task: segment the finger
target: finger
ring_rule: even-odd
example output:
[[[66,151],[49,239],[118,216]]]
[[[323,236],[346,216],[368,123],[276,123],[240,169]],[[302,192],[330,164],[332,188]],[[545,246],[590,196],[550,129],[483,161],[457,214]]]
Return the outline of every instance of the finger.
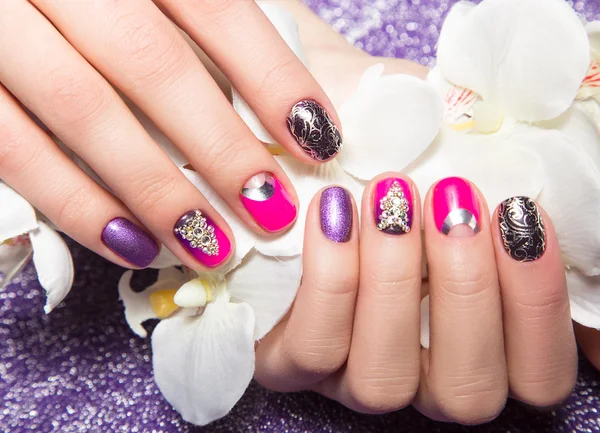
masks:
[[[317,389],[322,393],[357,411],[369,413],[383,413],[401,409],[411,403],[418,389],[420,370],[420,344],[419,340],[421,273],[421,230],[420,199],[417,191],[411,180],[396,174],[386,174],[373,179],[367,187],[363,196],[362,207],[360,250],[360,281],[351,347],[347,364],[342,374],[323,382]]]
[[[231,230],[194,186],[156,145],[108,83],[68,44],[47,20],[29,2],[4,2],[9,4],[10,11],[0,13],[0,57],[4,59],[0,66],[0,81],[68,146],[84,159],[146,227],[189,267],[214,267],[223,264],[232,254]],[[202,221],[214,230],[206,236],[202,229],[198,238],[187,239],[180,233],[175,233],[174,228],[192,219],[194,214],[191,210],[199,209],[203,211]],[[215,238],[218,248],[212,247]]]
[[[505,346],[507,361],[509,385],[511,396],[533,406],[545,407],[560,403],[571,393],[577,377],[577,351],[573,331],[564,268],[556,235],[549,219],[531,199],[524,197],[513,197],[503,202],[495,213],[492,228],[502,295],[504,322]]]
[[[316,196],[309,207],[306,225],[302,283],[287,322],[282,323],[258,344],[256,353],[257,363],[255,378],[266,387],[280,391],[291,391],[304,389],[336,372],[346,361],[350,345],[358,280],[358,229],[356,225],[357,213],[350,193],[341,187],[329,187]]]
[[[258,141],[240,118],[190,47],[173,25],[150,0],[113,2],[94,0],[83,2],[33,0],[77,49],[106,77],[142,108],[229,205],[249,225],[257,231],[277,232],[289,227],[296,218],[296,198],[289,179],[267,149]]]
[[[108,259],[123,266],[145,268],[158,256],[159,246],[119,201],[80,170],[33,121],[4,87],[0,85],[0,178],[16,190],[63,231],[78,242]]]
[[[341,149],[341,136],[336,125],[340,124],[333,106],[316,81],[288,46],[255,2],[249,0],[205,1],[183,2],[175,0],[155,0],[159,5],[189,34],[222,70],[276,141],[282,145],[295,156],[307,162],[324,161],[334,157]]]
[[[600,331],[596,329],[585,327],[582,325],[574,323],[575,333],[577,338],[577,342],[581,348],[586,357],[597,370],[600,370]]]
[[[491,237],[488,211],[484,199],[468,181],[458,178],[448,178],[441,181],[430,190],[425,205],[424,217],[425,245],[429,269],[430,305],[430,345],[427,374],[418,398],[429,402],[433,401],[442,415],[460,424],[479,424],[495,418],[504,407],[507,395],[507,381],[502,326],[502,311],[493,244]]]

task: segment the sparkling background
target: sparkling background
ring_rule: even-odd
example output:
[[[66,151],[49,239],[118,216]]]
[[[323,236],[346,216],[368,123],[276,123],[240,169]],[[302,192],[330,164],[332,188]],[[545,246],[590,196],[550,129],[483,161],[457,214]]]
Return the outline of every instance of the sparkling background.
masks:
[[[481,427],[468,428],[431,422],[412,409],[384,416],[367,416],[356,414],[335,403],[310,393],[284,395],[267,391],[254,384],[228,417],[202,429],[186,424],[161,396],[153,381],[151,367],[151,354],[148,342],[134,336],[125,323],[116,288],[122,269],[72,243],[71,247],[76,265],[76,282],[71,294],[50,316],[43,316],[44,296],[31,267],[0,295],[0,392],[5,406],[0,412],[0,428],[5,432],[187,432],[203,433],[207,432],[328,432],[332,433],[361,432],[484,432],[600,432],[600,375],[583,359],[577,388],[565,405],[550,412],[540,412],[511,401],[503,414],[495,422]],[[431,66],[442,19],[453,1],[442,0],[305,0],[308,4],[354,44],[373,54],[408,58]],[[600,19],[600,0],[573,1],[574,8],[589,19]]]

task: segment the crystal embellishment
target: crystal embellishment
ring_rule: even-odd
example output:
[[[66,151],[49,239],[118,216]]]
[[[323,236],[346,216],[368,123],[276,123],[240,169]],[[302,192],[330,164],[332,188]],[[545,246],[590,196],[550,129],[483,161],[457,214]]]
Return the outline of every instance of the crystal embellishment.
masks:
[[[214,227],[208,224],[206,219],[199,210],[196,210],[192,218],[184,225],[175,229],[175,232],[190,243],[191,247],[199,249],[204,253],[210,256],[219,255],[219,246],[214,231]]]
[[[408,218],[409,204],[405,196],[401,185],[395,180],[390,187],[386,195],[380,201],[380,208],[382,212],[379,216],[379,221],[377,228],[382,231],[387,231],[409,233],[410,229]]]

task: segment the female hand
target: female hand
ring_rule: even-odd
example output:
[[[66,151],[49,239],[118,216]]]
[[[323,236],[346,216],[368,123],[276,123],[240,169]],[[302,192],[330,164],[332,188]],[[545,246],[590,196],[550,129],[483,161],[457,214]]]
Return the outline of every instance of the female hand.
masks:
[[[433,419],[469,424],[489,422],[501,412],[508,396],[534,406],[545,407],[561,402],[572,391],[577,373],[577,356],[563,266],[554,230],[548,217],[533,201],[520,197],[507,199],[490,218],[484,198],[474,186],[461,178],[447,178],[434,185],[426,196],[422,218],[418,190],[408,178],[390,172],[373,180],[364,191],[360,227],[353,198],[341,187],[329,187],[316,196],[308,211],[304,255],[304,275],[298,296],[288,316],[257,346],[256,379],[266,387],[280,391],[314,390],[362,413],[382,413],[400,409],[410,404]],[[421,349],[419,332],[422,277],[422,231],[427,262],[430,305],[430,350]]]
[[[155,259],[161,242],[185,264],[194,268],[220,266],[231,254],[234,247],[230,228],[152,139],[117,93],[117,89],[134,102],[169,138],[198,171],[248,225],[259,233],[282,231],[296,219],[296,198],[291,183],[271,155],[241,120],[170,18],[194,40],[228,77],[278,143],[304,162],[315,163],[334,157],[341,144],[335,111],[323,91],[288,47],[254,1],[170,0],[78,1],[58,0],[16,0],[0,2],[0,178],[21,194],[69,236],[112,261],[130,267],[146,267]],[[108,192],[80,170],[28,116],[23,106],[32,112],[77,155],[86,161],[110,188]],[[210,227],[212,231],[195,231],[194,224]]]

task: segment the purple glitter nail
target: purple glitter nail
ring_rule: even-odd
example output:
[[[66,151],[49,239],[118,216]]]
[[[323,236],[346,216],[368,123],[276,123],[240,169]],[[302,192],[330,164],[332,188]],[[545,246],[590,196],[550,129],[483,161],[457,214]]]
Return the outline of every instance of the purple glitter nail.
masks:
[[[350,240],[353,221],[353,212],[350,194],[343,187],[330,187],[322,192],[320,203],[321,228],[326,237],[335,242],[347,242]]]
[[[139,227],[130,221],[121,217],[117,217],[109,222],[104,229],[101,236],[102,242],[110,249],[125,260],[138,267],[144,268],[150,265],[158,255],[159,251],[159,247],[153,239]]]

